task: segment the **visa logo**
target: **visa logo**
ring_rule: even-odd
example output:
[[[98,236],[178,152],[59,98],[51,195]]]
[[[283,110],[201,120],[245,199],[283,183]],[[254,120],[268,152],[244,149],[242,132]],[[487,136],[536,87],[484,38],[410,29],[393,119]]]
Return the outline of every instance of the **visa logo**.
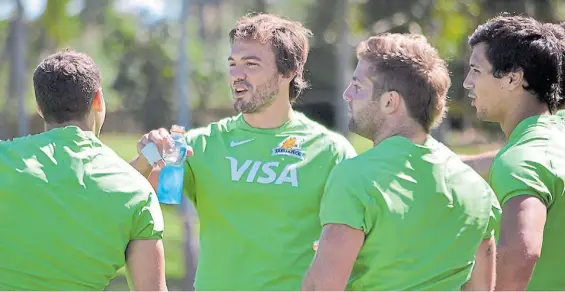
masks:
[[[298,187],[297,170],[295,164],[288,164],[283,166],[278,162],[264,162],[260,161],[246,160],[241,164],[236,158],[230,157],[225,158],[230,161],[231,180],[239,182],[243,180],[249,183],[255,182],[261,184],[276,184],[280,185],[286,183],[290,184],[294,187]]]

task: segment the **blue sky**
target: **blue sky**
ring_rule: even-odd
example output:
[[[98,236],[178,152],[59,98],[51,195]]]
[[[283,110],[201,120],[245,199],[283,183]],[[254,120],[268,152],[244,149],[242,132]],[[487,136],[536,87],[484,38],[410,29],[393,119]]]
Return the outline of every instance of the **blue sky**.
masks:
[[[170,10],[165,7],[169,6],[164,3],[172,0],[118,0],[116,4],[116,8],[121,11],[131,11],[135,9],[144,8],[154,13],[158,18],[170,14]],[[34,19],[40,15],[45,8],[46,0],[22,0],[24,6],[26,18],[30,19]],[[14,7],[13,0],[0,0],[0,19],[5,19],[9,17],[13,11]],[[71,12],[78,12],[82,6],[83,1],[98,1],[96,0],[73,0],[70,8]]]

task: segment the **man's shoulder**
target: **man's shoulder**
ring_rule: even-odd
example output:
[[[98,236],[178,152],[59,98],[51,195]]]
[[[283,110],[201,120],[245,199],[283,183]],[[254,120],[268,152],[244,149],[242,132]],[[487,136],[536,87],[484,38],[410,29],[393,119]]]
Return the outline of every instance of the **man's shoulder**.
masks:
[[[348,180],[353,179],[357,180],[366,177],[372,178],[381,177],[389,173],[395,173],[395,169],[399,166],[390,163],[385,159],[376,159],[375,155],[370,150],[344,160],[335,166],[334,170],[339,176],[346,177]]]
[[[323,143],[329,145],[332,151],[337,154],[345,154],[348,158],[356,156],[356,151],[350,141],[343,135],[323,125],[318,122],[311,119],[302,113],[296,111],[297,117],[306,128],[314,137],[318,137],[323,140]]]
[[[492,191],[486,180],[477,172],[470,166],[462,161],[456,154],[447,156],[445,167],[446,182],[447,182],[449,187],[454,190],[460,190],[473,189],[478,192],[492,192]]]
[[[56,158],[48,152],[55,150],[58,144],[58,140],[51,139],[46,131],[42,133],[26,135],[27,136],[18,137],[8,140],[0,141],[0,163],[7,164],[18,164],[25,160],[29,164],[42,165],[41,161],[43,157],[47,156],[54,161]],[[40,168],[48,168],[48,165],[45,165]],[[37,161],[37,163],[33,163],[32,161]]]
[[[536,141],[508,144],[504,146],[494,158],[491,168],[491,172],[497,172],[501,171],[503,172],[512,171],[512,169],[537,165],[542,165],[548,167],[550,162],[548,159],[547,153],[549,144],[549,140],[544,139],[544,141]]]
[[[236,122],[240,117],[240,115],[233,116],[227,117],[221,119],[217,121],[204,126],[201,126],[188,130],[185,135],[189,143],[195,142],[205,137],[221,136],[221,135],[230,131],[237,127]]]
[[[529,124],[516,135],[512,135],[507,144],[499,151],[498,155],[494,158],[492,170],[505,171],[517,167],[532,167],[541,165],[549,169],[557,167],[561,168],[565,167],[565,154],[562,150],[565,143],[565,123],[562,117],[549,115],[537,117],[536,121],[534,116],[528,119],[535,120]]]
[[[7,149],[12,149],[12,150],[25,148],[28,145],[32,144],[36,145],[42,143],[42,141],[47,142],[46,135],[45,133],[41,133],[37,134],[31,134],[24,136],[20,137],[16,137],[12,139],[6,140],[0,140],[0,149],[6,150]]]
[[[509,137],[507,145],[508,147],[539,147],[540,144],[544,144],[551,140],[559,139],[564,140],[565,138],[565,124],[562,116],[552,115],[540,115],[526,118],[519,123],[512,132]]]
[[[341,184],[354,185],[358,182],[361,176],[359,168],[363,168],[364,164],[363,160],[358,159],[361,157],[357,156],[347,159],[346,159],[334,166],[328,178],[328,182]]]
[[[124,195],[148,197],[155,190],[143,175],[111,148],[102,142],[100,142],[98,149],[92,157],[86,170],[90,178],[96,182],[95,187],[103,187],[108,193],[120,193]]]
[[[11,165],[20,165],[29,170],[25,173],[31,176],[52,178],[52,184],[57,184],[56,180],[64,180],[70,188],[77,187],[87,192],[99,189],[106,193],[121,193],[133,196],[141,195],[148,196],[153,190],[148,181],[132,166],[122,158],[112,149],[97,138],[90,137],[87,143],[77,143],[82,145],[67,151],[70,145],[78,145],[74,142],[52,140],[47,132],[35,135],[31,135],[0,143],[0,149],[2,150],[0,163],[7,163]],[[78,183],[73,186],[72,181]],[[17,176],[26,180],[23,176]],[[80,172],[80,176],[75,175]]]

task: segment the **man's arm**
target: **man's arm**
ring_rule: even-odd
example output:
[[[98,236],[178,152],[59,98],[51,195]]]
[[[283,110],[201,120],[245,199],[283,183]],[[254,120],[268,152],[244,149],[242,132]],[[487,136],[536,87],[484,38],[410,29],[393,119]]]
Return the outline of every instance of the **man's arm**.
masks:
[[[491,151],[475,155],[459,155],[460,159],[474,169],[475,171],[483,176],[488,176],[489,171],[492,163],[499,150]]]
[[[145,157],[141,154],[140,154],[129,163],[137,170],[146,178],[148,178],[152,172],[153,167],[151,166]]]
[[[162,240],[134,240],[129,243],[126,252],[126,265],[128,280],[131,289],[137,291],[167,291],[165,272],[165,265],[164,250]]]
[[[546,207],[542,201],[536,197],[525,195],[512,198],[504,204],[503,209],[497,260],[497,271],[496,290],[525,290],[530,280],[535,265],[541,254],[544,227],[546,220]]]
[[[476,254],[475,264],[473,270],[471,278],[461,289],[465,291],[493,291],[495,287],[496,273],[496,262],[495,258],[496,252],[496,247],[494,237],[482,241]]]
[[[360,249],[363,244],[365,235],[363,231],[341,224],[328,224],[323,227],[318,249],[312,264],[307,272],[302,285],[302,291],[326,290],[324,291],[344,290],[348,281],[355,261]]]
[[[158,186],[159,176],[160,178],[161,167],[155,167],[150,173],[150,174],[147,178],[148,180],[155,190],[157,190]]]
[[[137,144],[137,148],[138,156],[129,163],[146,178],[150,181],[151,185],[156,189],[157,188],[159,176],[161,168],[165,166],[163,161],[158,161],[155,165],[151,165],[147,158],[142,154],[142,150],[147,144],[154,143],[159,153],[162,153],[164,147],[172,147],[172,141],[169,133],[166,129],[162,128],[157,130],[153,130],[141,137]],[[192,157],[193,153],[192,147],[188,146],[187,149],[187,157]]]

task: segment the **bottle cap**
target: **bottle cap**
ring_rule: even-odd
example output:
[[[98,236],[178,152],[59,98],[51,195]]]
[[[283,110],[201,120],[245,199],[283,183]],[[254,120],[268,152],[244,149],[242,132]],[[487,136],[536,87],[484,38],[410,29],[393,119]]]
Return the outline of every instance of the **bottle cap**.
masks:
[[[185,128],[183,126],[177,125],[172,125],[170,132],[173,133],[177,133],[184,134],[185,132]]]

